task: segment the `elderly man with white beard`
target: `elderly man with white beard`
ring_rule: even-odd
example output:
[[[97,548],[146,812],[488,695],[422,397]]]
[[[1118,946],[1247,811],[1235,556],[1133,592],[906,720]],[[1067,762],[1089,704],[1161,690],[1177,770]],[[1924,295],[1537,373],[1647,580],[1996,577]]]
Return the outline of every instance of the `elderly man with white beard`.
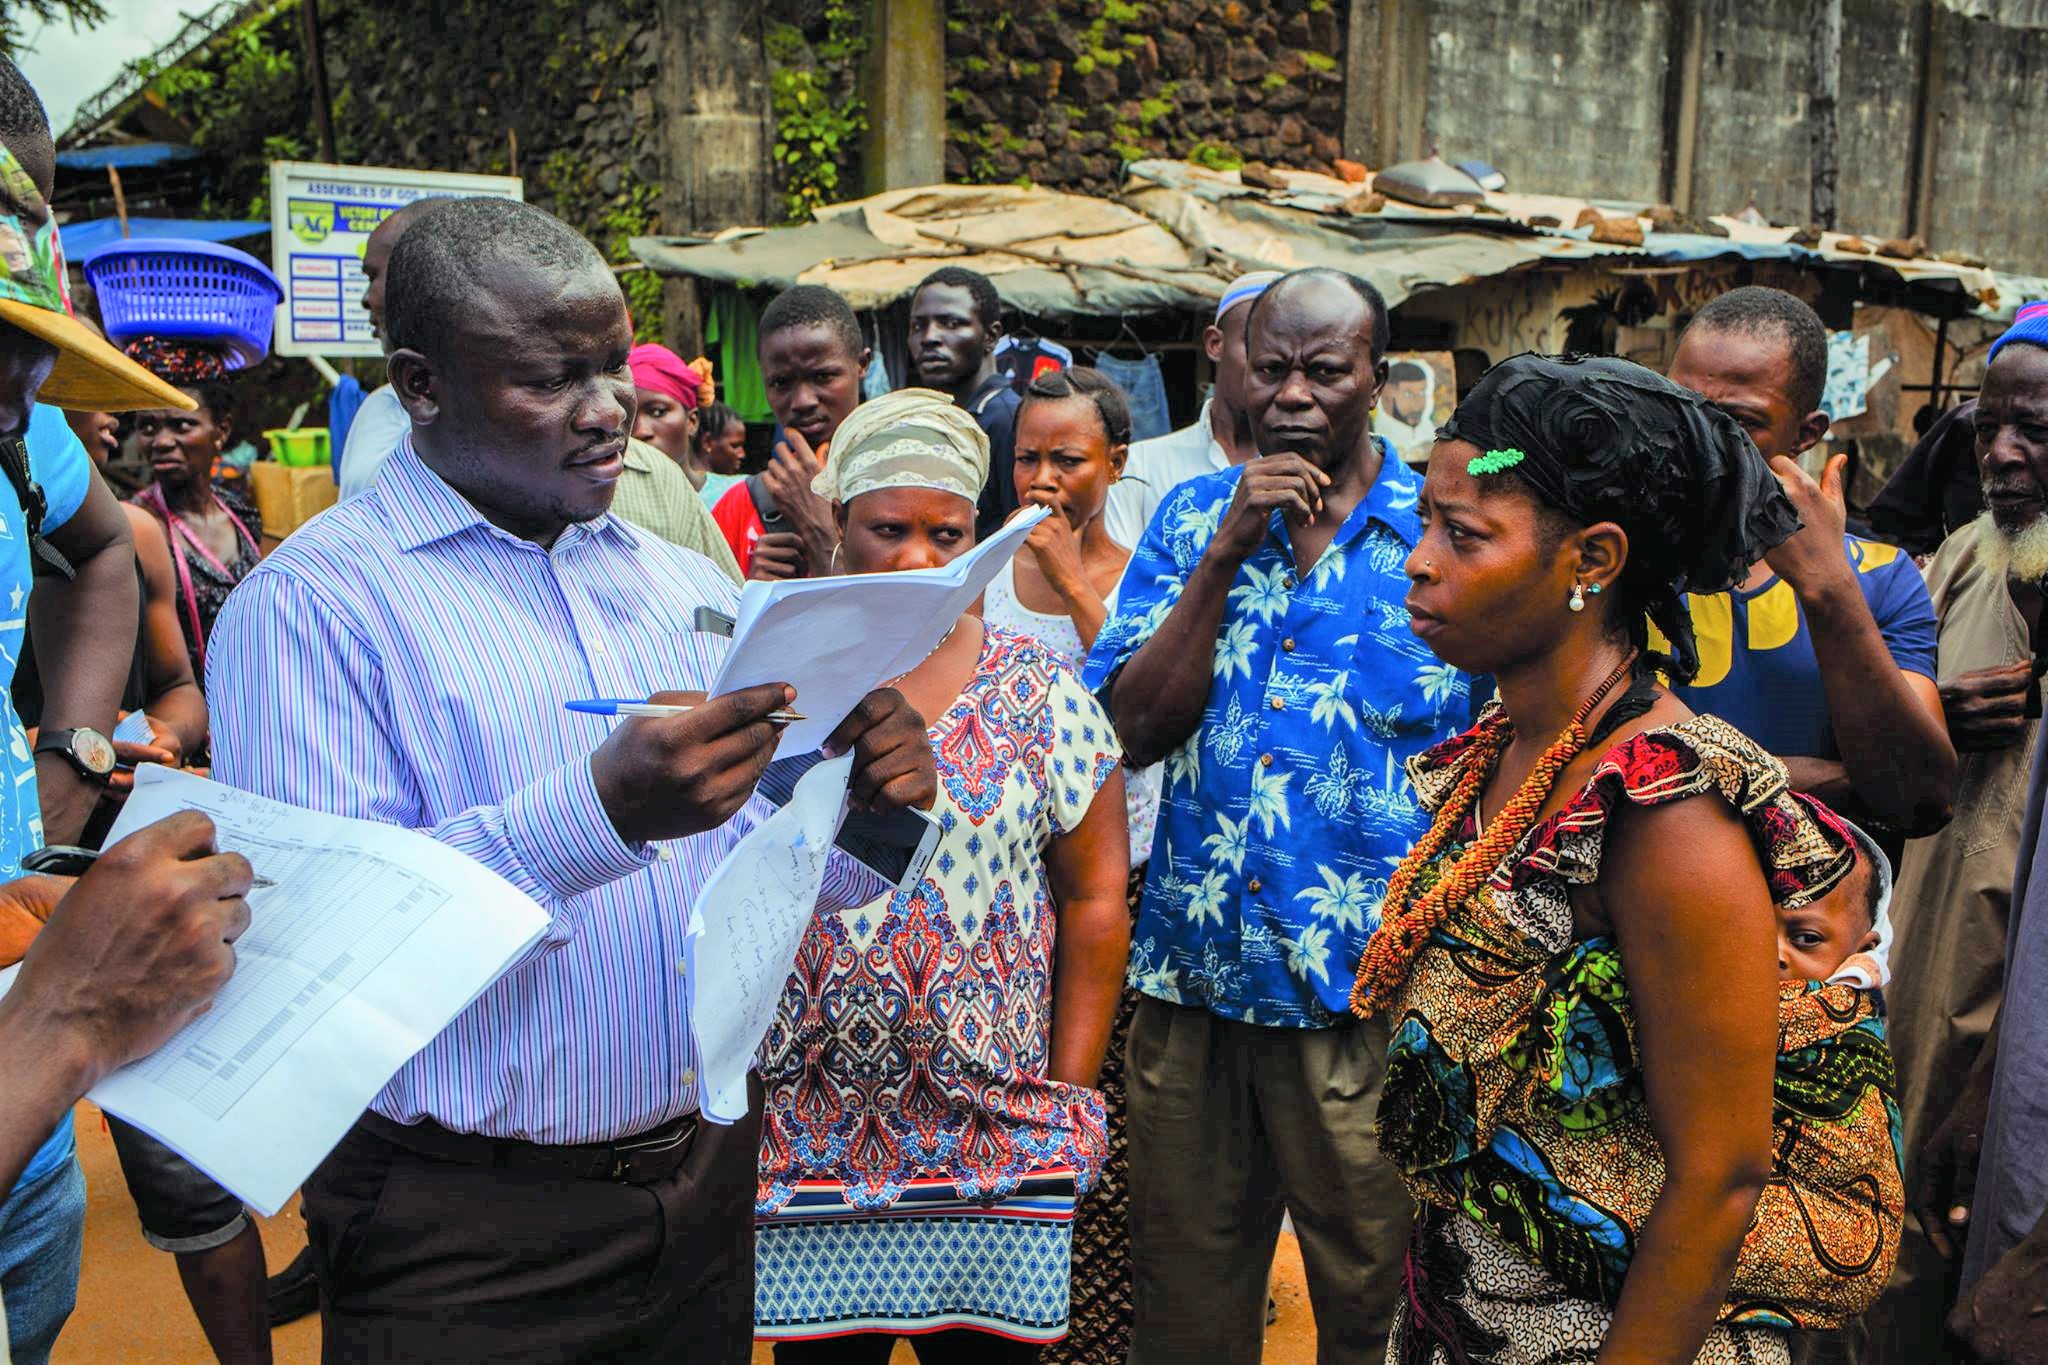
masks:
[[[1975,418],[1976,460],[1989,511],[1948,537],[1926,569],[1938,620],[1939,691],[1949,732],[1960,759],[1953,823],[1939,833],[1907,844],[1893,905],[1895,981],[1887,993],[1890,1039],[1897,1061],[1907,1164],[1924,1165],[1930,1138],[1962,1101],[2003,995],[2011,896],[2041,705],[2035,658],[2042,653],[2044,584],[2048,584],[2048,304],[2030,305],[1992,353]],[[1859,1365],[1904,1365],[1945,1359],[1944,1320],[1955,1295],[1957,1266],[1937,1250],[1958,1231],[1909,1219],[1889,1294],[1864,1320]]]

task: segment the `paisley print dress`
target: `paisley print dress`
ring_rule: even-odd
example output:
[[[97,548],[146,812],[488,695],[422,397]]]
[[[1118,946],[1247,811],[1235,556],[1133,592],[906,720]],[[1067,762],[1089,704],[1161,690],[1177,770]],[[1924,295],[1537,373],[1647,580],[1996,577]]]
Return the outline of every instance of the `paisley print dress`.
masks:
[[[1704,796],[1725,800],[1744,821],[1778,903],[1796,906],[1825,894],[1854,864],[1850,847],[1791,800],[1782,766],[1721,720],[1700,717],[1633,737],[1609,750],[1585,787],[1559,812],[1538,824],[1480,892],[1446,918],[1423,949],[1389,1016],[1393,1034],[1378,1124],[1380,1143],[1423,1207],[1410,1257],[1411,1290],[1390,1344],[1389,1361],[1508,1364],[1595,1360],[1643,1224],[1661,1191],[1665,1163],[1644,1100],[1625,965],[1612,938],[1573,939],[1570,891],[1598,879],[1605,827],[1618,810]],[[1839,982],[1781,985],[1779,1054],[1774,1092],[1774,1167],[1740,1252],[1729,1296],[1697,1360],[1714,1364],[1786,1361],[1789,1330],[1838,1326],[1881,1293],[1896,1251],[1902,1200],[1895,1087],[1878,992]],[[1409,768],[1422,803],[1433,810],[1451,793],[1472,746],[1464,736],[1417,758]],[[1437,865],[1448,868],[1462,850],[1455,840]]]
[[[976,671],[958,699],[930,730],[941,787],[935,811],[945,831],[926,876],[910,890],[850,911],[819,912],[807,932],[763,1051],[766,1101],[757,1202],[757,1336],[801,1340],[856,1332],[978,1328],[1025,1340],[1056,1340],[1066,1329],[1073,1206],[1097,1180],[1107,1143],[1101,1094],[1047,1078],[1056,923],[1041,852],[1049,841],[1075,829],[1122,759],[1110,722],[1067,665],[1035,640],[988,626]]]

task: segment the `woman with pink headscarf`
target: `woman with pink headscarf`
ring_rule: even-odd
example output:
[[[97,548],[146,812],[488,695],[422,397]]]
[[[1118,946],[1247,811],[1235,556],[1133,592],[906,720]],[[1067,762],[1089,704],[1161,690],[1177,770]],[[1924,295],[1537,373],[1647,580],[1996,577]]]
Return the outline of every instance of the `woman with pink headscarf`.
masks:
[[[699,408],[709,401],[708,363],[686,362],[665,346],[649,343],[635,346],[628,356],[639,404],[633,435],[663,451],[678,465],[707,503],[715,500],[738,478],[709,472],[698,463],[696,439]]]

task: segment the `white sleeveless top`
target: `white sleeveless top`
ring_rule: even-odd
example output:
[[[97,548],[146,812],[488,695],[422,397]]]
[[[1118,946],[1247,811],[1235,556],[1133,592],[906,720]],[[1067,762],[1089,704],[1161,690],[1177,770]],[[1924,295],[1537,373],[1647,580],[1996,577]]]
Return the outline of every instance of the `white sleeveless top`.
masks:
[[[986,588],[983,605],[983,619],[991,625],[1031,637],[1066,660],[1078,673],[1087,659],[1077,627],[1068,615],[1037,612],[1022,605],[1014,588],[1014,560],[1005,564]],[[1142,770],[1125,767],[1127,814],[1131,867],[1136,868],[1145,862],[1151,851],[1162,784],[1162,765],[1156,764]],[[1116,595],[1112,591],[1107,604],[1113,617]]]

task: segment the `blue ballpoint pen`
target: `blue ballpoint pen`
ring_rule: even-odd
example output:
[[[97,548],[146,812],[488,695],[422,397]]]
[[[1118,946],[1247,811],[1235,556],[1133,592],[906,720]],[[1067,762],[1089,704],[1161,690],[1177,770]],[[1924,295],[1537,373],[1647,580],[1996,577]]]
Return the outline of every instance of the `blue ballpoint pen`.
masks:
[[[618,698],[596,698],[567,701],[564,707],[573,712],[600,716],[665,718],[683,715],[694,709],[692,705],[659,704],[641,700]],[[781,709],[769,713],[765,718],[770,722],[785,724],[806,720],[806,716],[787,709]]]

